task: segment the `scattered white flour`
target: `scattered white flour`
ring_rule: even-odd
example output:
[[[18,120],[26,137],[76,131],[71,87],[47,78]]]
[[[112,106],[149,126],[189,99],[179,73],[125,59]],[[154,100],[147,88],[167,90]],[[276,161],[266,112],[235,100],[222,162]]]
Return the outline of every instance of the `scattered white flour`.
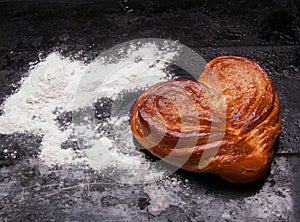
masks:
[[[157,47],[154,43],[148,43],[138,47],[132,44],[129,48],[120,49],[116,56],[99,57],[94,61],[87,65],[79,61],[72,61],[56,53],[49,54],[47,58],[30,68],[28,77],[24,78],[18,91],[7,99],[3,105],[4,115],[0,116],[0,134],[29,133],[42,136],[40,159],[49,166],[57,164],[71,164],[81,161],[87,161],[83,158],[78,158],[78,152],[71,148],[62,149],[61,145],[74,135],[74,130],[92,146],[84,151],[88,158],[97,155],[96,161],[88,160],[99,170],[110,165],[114,165],[126,172],[135,167],[135,175],[142,175],[149,167],[149,162],[145,159],[143,154],[132,151],[135,155],[131,155],[130,150],[134,148],[130,127],[128,123],[129,112],[118,120],[111,119],[110,124],[117,128],[126,121],[126,126],[123,130],[123,141],[127,152],[119,152],[118,144],[95,130],[91,124],[71,124],[62,130],[56,120],[59,115],[65,112],[77,111],[81,108],[90,107],[92,102],[101,97],[109,97],[113,99],[123,90],[128,90],[146,87],[160,81],[167,76],[163,69],[167,67],[165,61],[175,56],[176,52],[166,48],[162,49]],[[159,172],[153,172],[155,177]],[[86,116],[86,120],[93,121]]]
[[[74,159],[74,152],[70,149],[61,149],[61,144],[67,140],[73,129],[70,128],[62,132],[59,128],[55,120],[57,117],[56,111],[63,111],[72,110],[72,105],[73,97],[79,82],[83,75],[86,68],[84,64],[78,61],[72,61],[63,58],[56,53],[52,53],[43,61],[31,67],[28,77],[24,79],[20,89],[6,100],[3,107],[4,115],[0,116],[0,134],[9,134],[17,132],[24,133],[30,133],[43,136],[40,158],[48,165],[59,163],[72,163]]]
[[[137,49],[135,45],[130,46],[129,49],[118,48],[119,52],[115,52],[117,49],[108,50],[107,56],[98,58],[87,66],[84,77],[81,80],[75,96],[75,108],[79,108],[87,106],[96,98],[103,97],[111,97],[113,98],[123,90],[132,90],[138,88],[143,88],[155,84],[167,76],[164,70],[167,67],[166,62],[170,60],[177,55],[176,48],[169,48],[161,49],[152,43],[147,43]],[[118,54],[117,58],[116,56],[110,54]]]
[[[94,124],[94,112],[83,111],[82,114],[87,116],[80,117],[74,120],[74,113],[92,107],[92,102],[105,97],[115,101],[120,93],[125,90],[143,89],[167,78],[165,69],[169,60],[176,56],[176,50],[167,47],[163,48],[156,46],[153,42],[139,46],[133,45],[127,48],[109,52],[105,56],[99,57],[89,64],[64,58],[57,53],[51,53],[43,60],[38,63],[32,63],[28,75],[23,79],[20,89],[9,97],[2,106],[4,114],[0,118],[0,134],[27,133],[34,134],[42,137],[40,159],[48,166],[68,164],[85,163],[105,174],[121,182],[132,183],[140,183],[152,181],[165,175],[163,170],[153,167],[151,161],[147,160],[144,153],[136,150],[132,137],[129,121],[130,116],[129,111],[130,106],[116,108],[126,112],[122,116],[114,115],[113,111],[110,120],[102,124],[102,129]],[[155,214],[167,208],[171,202],[178,202],[182,200],[176,197],[174,191],[167,190],[162,186],[154,183],[146,185],[145,190],[151,199],[150,211]],[[73,121],[62,128],[57,120],[59,116],[67,112],[73,113]],[[71,140],[76,143],[79,139],[83,149],[75,150],[72,144],[62,148],[63,144]],[[111,125],[116,133],[113,137],[106,135],[112,129],[104,127]],[[115,54],[110,57],[110,53]],[[165,187],[170,187],[166,183]],[[129,102],[133,104],[134,100]]]
[[[171,205],[179,206],[184,205],[186,204],[178,194],[180,191],[181,193],[183,189],[187,189],[187,185],[185,184],[181,184],[181,181],[174,177],[170,178],[169,176],[169,178],[165,178],[164,180],[152,182],[144,186],[144,190],[148,195],[150,199],[150,205],[148,206],[148,210],[151,214],[156,215],[160,214],[161,212],[165,210]]]

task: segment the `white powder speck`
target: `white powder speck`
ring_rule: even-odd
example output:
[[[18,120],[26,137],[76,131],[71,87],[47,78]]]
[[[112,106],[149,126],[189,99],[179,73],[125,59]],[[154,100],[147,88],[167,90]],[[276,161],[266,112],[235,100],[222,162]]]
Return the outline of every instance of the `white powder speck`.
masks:
[[[167,209],[170,205],[174,205],[178,206],[186,204],[185,203],[180,196],[178,196],[179,191],[182,191],[182,188],[186,189],[187,185],[182,185],[180,180],[176,180],[178,179],[173,177],[173,178],[168,177],[163,180],[157,182],[152,182],[144,186],[144,190],[148,195],[150,199],[150,204],[148,207],[149,212],[154,215],[158,215],[159,214],[163,211]]]
[[[120,126],[123,124],[121,123],[128,122],[130,117],[129,118],[129,114],[127,115],[125,115],[119,118],[118,118],[115,117],[111,118],[110,123],[114,124],[116,127]]]

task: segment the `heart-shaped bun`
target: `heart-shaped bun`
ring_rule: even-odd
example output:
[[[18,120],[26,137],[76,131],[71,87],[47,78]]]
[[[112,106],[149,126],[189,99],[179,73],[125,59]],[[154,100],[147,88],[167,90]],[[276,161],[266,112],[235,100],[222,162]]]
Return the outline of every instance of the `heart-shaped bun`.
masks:
[[[156,156],[169,163],[187,170],[200,173],[211,173],[219,175],[229,181],[236,183],[249,183],[257,180],[265,174],[269,167],[274,155],[274,145],[281,132],[281,125],[279,101],[270,77],[256,62],[246,58],[232,56],[216,57],[209,62],[200,77],[199,82],[187,79],[181,79],[158,83],[151,87],[138,98],[133,108],[131,120],[131,126],[134,137],[147,149]]]

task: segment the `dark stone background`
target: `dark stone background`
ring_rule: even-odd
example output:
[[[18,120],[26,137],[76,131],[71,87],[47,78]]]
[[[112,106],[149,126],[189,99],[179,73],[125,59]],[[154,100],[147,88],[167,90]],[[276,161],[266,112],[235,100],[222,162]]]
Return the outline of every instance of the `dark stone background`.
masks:
[[[176,40],[200,53],[207,61],[219,55],[238,55],[254,59],[269,72],[281,100],[281,109],[283,121],[283,132],[276,148],[276,155],[270,171],[266,177],[256,183],[247,185],[233,185],[211,175],[197,175],[181,171],[176,172],[174,176],[183,181],[188,177],[190,190],[183,192],[178,191],[185,203],[179,206],[173,205],[159,215],[152,215],[148,210],[149,198],[140,185],[131,186],[119,184],[101,177],[90,170],[74,166],[70,168],[63,166],[49,169],[39,163],[37,159],[41,138],[33,135],[18,134],[10,135],[0,135],[0,221],[228,221],[300,221],[300,162],[300,115],[299,111],[300,67],[300,2],[295,0],[279,0],[267,1],[257,0],[237,2],[205,0],[176,0],[172,1],[154,0],[135,1],[83,0],[31,0],[25,1],[9,0],[0,0],[0,105],[18,86],[18,82],[29,68],[29,62],[38,60],[39,55],[44,57],[53,50],[59,51],[63,54],[71,56],[81,51],[81,56],[93,59],[102,51],[122,42],[138,38],[162,38]],[[17,149],[18,153],[15,159],[4,158],[4,148],[12,152]],[[284,204],[290,202],[294,203],[292,207]],[[279,212],[275,205],[281,206]]]

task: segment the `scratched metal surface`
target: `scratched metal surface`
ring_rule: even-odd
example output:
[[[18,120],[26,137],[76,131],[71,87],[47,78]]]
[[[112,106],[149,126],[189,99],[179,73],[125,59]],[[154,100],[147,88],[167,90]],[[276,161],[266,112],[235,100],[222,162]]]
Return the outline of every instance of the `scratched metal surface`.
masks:
[[[50,169],[38,161],[39,146],[42,139],[38,136],[25,134],[0,135],[0,221],[254,221],[299,221],[300,197],[300,146],[300,116],[299,112],[300,66],[300,30],[299,23],[300,3],[296,1],[242,1],[238,4],[225,1],[198,1],[194,0],[178,1],[147,0],[143,1],[111,1],[107,0],[97,1],[69,1],[65,0],[55,1],[8,1],[0,0],[0,104],[15,90],[19,87],[18,82],[29,67],[29,62],[37,60],[39,52],[45,55],[54,50],[59,50],[66,55],[71,55],[79,51],[91,60],[104,50],[116,44],[132,39],[150,37],[177,40],[193,49],[203,56],[207,61],[219,55],[239,55],[254,59],[269,72],[281,100],[281,109],[283,121],[283,132],[276,147],[276,154],[270,171],[266,177],[256,183],[242,186],[233,185],[211,175],[196,175],[178,170],[173,176],[183,183],[189,179],[188,190],[177,190],[174,194],[181,198],[182,204],[172,204],[158,215],[151,214],[148,209],[150,198],[143,190],[143,185],[123,185],[102,177],[90,169],[83,169],[78,166],[58,166]],[[9,158],[3,149],[19,154],[14,158]]]

